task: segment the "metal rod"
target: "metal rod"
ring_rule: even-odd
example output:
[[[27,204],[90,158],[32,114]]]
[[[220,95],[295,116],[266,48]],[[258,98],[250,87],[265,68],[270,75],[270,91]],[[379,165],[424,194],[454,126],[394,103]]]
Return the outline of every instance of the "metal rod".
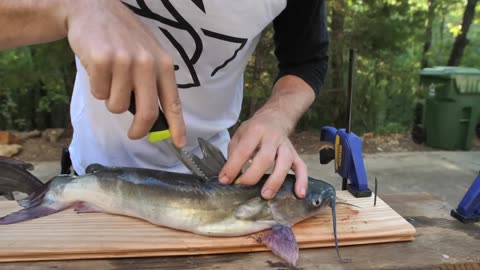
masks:
[[[350,49],[349,54],[349,64],[348,85],[348,95],[347,106],[348,118],[348,122],[346,130],[347,133],[350,133],[351,129],[351,125],[352,119],[351,121],[352,115],[352,102],[353,82],[354,76],[355,56],[355,51],[352,49]]]
[[[378,185],[378,181],[376,176],[375,179],[375,190],[374,194],[375,192],[374,202],[374,206],[376,206],[377,197]]]
[[[352,107],[352,100],[353,82],[354,72],[355,56],[355,52],[353,49],[349,49],[349,60],[348,81],[348,95],[347,106],[348,118],[346,130],[347,133],[350,133],[351,129]],[[342,190],[346,190],[347,188],[348,178],[344,177],[342,180]]]

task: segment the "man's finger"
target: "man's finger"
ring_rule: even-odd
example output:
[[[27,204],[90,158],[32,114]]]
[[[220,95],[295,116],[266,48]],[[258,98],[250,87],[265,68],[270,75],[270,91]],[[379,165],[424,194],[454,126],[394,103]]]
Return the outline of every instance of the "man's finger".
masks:
[[[257,183],[258,181],[265,173],[274,163],[277,150],[277,146],[273,144],[263,144],[260,149],[256,154],[247,170],[234,182],[237,184],[241,184],[252,185]]]
[[[133,83],[131,79],[130,73],[132,64],[132,60],[130,56],[126,53],[121,53],[116,57],[116,62],[113,68],[113,73],[111,87],[110,96],[106,102],[106,105],[109,111],[113,113],[122,113],[128,110],[130,104],[131,96],[133,88]]]
[[[87,72],[89,76],[90,80],[91,94],[96,98],[101,100],[105,100],[109,98],[111,85],[112,76],[111,67],[112,64],[111,59],[111,52],[107,49],[103,49],[98,48],[95,52],[91,54],[89,64],[87,68]]]
[[[134,82],[136,106],[136,113],[128,135],[132,139],[139,139],[148,134],[158,117],[159,111],[159,107],[155,76],[154,61],[153,56],[148,53],[142,53],[135,64],[134,71]]]
[[[308,186],[308,170],[307,166],[303,160],[297,155],[299,154],[295,154],[295,156],[293,160],[293,163],[292,168],[296,175],[295,190],[296,195],[300,198],[304,198],[306,194]]]
[[[260,138],[256,136],[252,136],[248,138],[241,140],[233,146],[229,152],[229,157],[223,168],[220,173],[219,177],[219,181],[224,184],[230,184],[241,171],[243,167],[250,158],[257,147],[259,142]]]
[[[168,123],[173,143],[178,147],[183,147],[186,143],[186,131],[181,102],[179,95],[175,77],[173,62],[170,56],[163,54],[159,56],[157,71],[157,78],[156,78],[159,97],[163,112]]]
[[[278,191],[282,185],[292,165],[293,157],[290,148],[283,144],[278,147],[277,157],[273,171],[265,183],[262,189],[262,197],[265,199],[272,199]]]

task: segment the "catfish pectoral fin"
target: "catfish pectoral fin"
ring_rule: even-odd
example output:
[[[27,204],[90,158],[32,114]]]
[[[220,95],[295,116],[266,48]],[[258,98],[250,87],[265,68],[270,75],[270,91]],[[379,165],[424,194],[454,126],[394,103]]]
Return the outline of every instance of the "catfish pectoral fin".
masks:
[[[297,242],[293,232],[290,227],[283,225],[275,225],[268,234],[264,236],[257,239],[257,242],[264,244],[271,249],[273,253],[281,258],[291,265],[295,267],[299,256],[299,250]]]
[[[92,204],[91,204],[83,202],[80,202],[74,207],[74,211],[77,213],[95,213],[104,212]]]

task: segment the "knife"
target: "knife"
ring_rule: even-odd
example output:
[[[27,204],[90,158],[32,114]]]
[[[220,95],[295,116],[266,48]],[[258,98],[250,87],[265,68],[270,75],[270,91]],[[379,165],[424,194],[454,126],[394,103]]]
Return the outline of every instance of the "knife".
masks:
[[[159,109],[159,114],[157,119],[149,132],[148,139],[151,143],[155,143],[160,141],[164,141],[169,147],[172,151],[192,173],[204,179],[204,180],[208,180],[208,177],[206,175],[195,162],[193,156],[182,148],[175,146],[172,141],[168,123],[163,112]],[[132,92],[129,109],[129,111],[134,115],[136,114],[136,109],[135,96]]]

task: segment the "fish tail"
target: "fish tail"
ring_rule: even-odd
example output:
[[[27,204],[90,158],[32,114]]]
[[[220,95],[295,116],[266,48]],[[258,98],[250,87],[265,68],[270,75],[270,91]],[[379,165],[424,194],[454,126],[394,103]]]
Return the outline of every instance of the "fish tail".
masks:
[[[0,195],[4,196],[10,200],[14,200],[13,192],[15,191],[25,193],[29,195],[43,188],[45,184],[43,183],[37,178],[28,171],[33,168],[33,165],[25,163],[12,159],[1,157],[0,160]]]
[[[33,164],[22,161],[8,157],[0,156],[0,164],[9,164],[25,170],[33,170],[34,168]]]
[[[1,160],[0,163],[0,193],[10,199],[15,199],[12,192],[16,191],[28,194],[26,198],[21,200],[17,200],[17,203],[25,209],[23,209],[0,218],[0,225],[16,223],[33,219],[40,217],[49,215],[64,209],[63,205],[46,200],[45,197],[49,190],[49,185],[43,183],[33,175],[28,172],[25,166],[20,166]]]

